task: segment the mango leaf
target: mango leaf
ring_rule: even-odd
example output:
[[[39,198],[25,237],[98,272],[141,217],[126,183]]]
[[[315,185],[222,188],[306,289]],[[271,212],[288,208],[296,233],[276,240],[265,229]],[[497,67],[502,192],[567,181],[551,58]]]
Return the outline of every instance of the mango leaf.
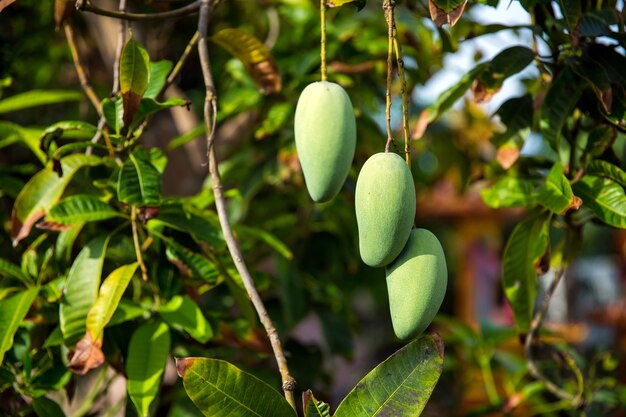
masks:
[[[330,407],[327,403],[317,400],[314,396],[311,390],[307,390],[302,394],[303,398],[303,408],[305,417],[331,417],[330,411]]]
[[[174,239],[169,238],[163,235],[151,228],[150,233],[156,236],[164,242],[166,246],[166,254],[169,260],[180,268],[185,269],[188,274],[202,278],[208,283],[212,285],[216,283],[219,276],[218,270],[209,259],[197,253],[192,251],[186,247],[177,243]]]
[[[0,276],[16,279],[28,286],[34,284],[33,278],[23,271],[16,265],[6,259],[0,258]]]
[[[354,5],[357,9],[358,11],[362,10],[365,6],[367,2],[367,0],[326,0],[326,5],[331,8],[338,7],[342,6],[346,4],[350,4]]]
[[[515,207],[530,207],[537,203],[534,194],[534,185],[532,181],[511,177],[503,177],[496,183],[490,187],[481,190],[481,197],[487,206],[494,208]]]
[[[584,205],[590,208],[599,219],[611,226],[622,229],[626,228],[626,195],[623,187],[617,183],[610,179],[597,177],[589,175],[585,175],[581,180],[574,184],[574,191],[582,200]]]
[[[61,159],[60,163],[63,174],[60,178],[51,168],[51,163],[32,177],[19,194],[14,204],[11,221],[11,229],[14,246],[29,234],[33,224],[45,215],[48,211],[60,198],[75,173],[84,166],[94,166],[102,163],[101,158],[92,155],[74,154]]]
[[[535,56],[534,52],[529,48],[522,46],[513,46],[502,51],[492,59],[487,70],[483,71],[478,77],[472,88],[476,102],[487,102],[493,95],[499,91],[506,79],[526,68],[533,60]]]
[[[586,173],[591,176],[595,176],[607,178],[612,180],[620,184],[621,186],[626,187],[626,172],[617,166],[606,161],[602,160],[595,160],[590,162],[587,166]]]
[[[54,205],[49,211],[45,219],[46,222],[67,225],[74,225],[86,222],[105,220],[115,217],[123,217],[122,213],[115,210],[111,206],[94,196],[86,194],[77,194],[66,198]]]
[[[195,127],[188,132],[174,138],[168,143],[167,148],[168,151],[171,151],[183,146],[199,137],[203,136],[205,132],[205,124],[200,124]]]
[[[431,18],[438,27],[442,27],[444,24],[448,24],[452,27],[456,24],[462,15],[468,0],[429,0],[429,9]]]
[[[8,298],[0,301],[0,364],[3,362],[4,354],[12,347],[14,336],[29,310],[39,291],[39,287],[33,287]]]
[[[588,158],[595,158],[600,156],[605,152],[608,147],[612,145],[616,137],[616,132],[614,128],[606,125],[600,125],[589,132],[585,149],[585,156]]]
[[[63,292],[63,300],[60,306],[59,314],[60,328],[65,339],[70,340],[76,336],[84,334],[86,327],[86,319],[89,311],[97,299],[106,249],[109,242],[110,236],[100,235],[87,243],[77,256],[71,266]]]
[[[150,405],[158,394],[162,376],[170,348],[170,334],[168,326],[162,322],[155,322],[145,324],[135,330],[131,338],[126,359],[126,372],[128,380],[127,388],[130,397],[138,412],[139,416],[146,417],[150,415],[149,411]]]
[[[131,35],[126,43],[123,49],[120,62],[120,88],[124,110],[123,119],[124,126],[129,126],[138,110],[141,99],[148,88],[150,76],[150,61],[149,56],[145,48],[135,41]]]
[[[544,211],[535,211],[527,218],[516,226],[508,240],[504,250],[503,259],[502,284],[506,296],[512,308],[515,318],[518,331],[523,332],[528,331],[534,308],[536,293],[536,282],[537,278],[536,265],[547,250],[549,239],[549,229],[551,213]]]
[[[106,98],[102,100],[102,112],[108,126],[112,129],[115,134],[119,135],[124,125],[124,120],[123,122],[124,114],[123,101],[121,97],[116,97],[118,98],[112,99]]]
[[[559,142],[562,129],[567,119],[575,107],[583,91],[584,83],[576,77],[572,69],[568,66],[565,66],[552,82],[541,107],[540,126],[544,137],[557,152],[560,148]]]
[[[108,326],[112,326],[120,324],[134,319],[138,317],[142,316],[146,313],[146,309],[140,305],[133,302],[129,300],[122,298],[119,303],[115,311],[108,324]]]
[[[287,245],[281,241],[274,235],[259,228],[255,228],[247,226],[241,225],[237,225],[236,230],[241,236],[243,238],[254,238],[259,239],[275,250],[275,251],[286,259],[293,259],[293,254]]]
[[[580,21],[582,14],[581,0],[559,0],[559,5],[569,31],[570,36],[573,36],[576,29]]]
[[[173,328],[179,330],[183,330],[200,343],[206,343],[213,335],[213,331],[209,323],[204,316],[196,303],[190,297],[175,295],[167,304],[159,306],[158,312],[165,321]]]
[[[568,179],[564,174],[563,166],[561,162],[557,162],[553,166],[549,173],[543,186],[538,190],[537,201],[539,204],[557,214],[564,212],[574,204],[574,197],[571,186]]]
[[[22,93],[0,100],[0,114],[11,112],[44,105],[54,104],[71,101],[81,101],[83,98],[83,94],[77,91],[57,90],[31,90],[27,92]]]
[[[532,96],[529,93],[523,96],[512,98],[503,103],[496,112],[499,117],[501,122],[506,126],[506,131],[502,133],[496,133],[491,139],[492,143],[499,146],[522,130],[532,126],[533,104]]]
[[[296,416],[296,412],[279,392],[254,376],[241,370],[229,363],[221,360],[205,358],[190,357],[176,359],[176,366],[178,374],[183,378],[184,387],[188,395],[201,412],[208,417],[225,417],[229,416],[248,417],[279,417]]]
[[[87,122],[74,120],[67,120],[54,123],[48,127],[42,132],[41,141],[45,141],[46,137],[60,131],[60,135],[59,137],[71,139],[88,139],[96,135],[97,127]]]
[[[40,396],[33,400],[33,407],[35,414],[39,417],[65,417],[65,414],[59,404],[52,400],[44,396]]]
[[[274,58],[268,48],[259,40],[255,36],[234,28],[228,28],[220,31],[211,37],[211,40],[222,47],[231,54],[240,60],[244,65],[247,71],[262,91],[266,94],[274,94],[280,92],[282,86],[280,74]]]
[[[424,408],[442,372],[444,355],[443,343],[438,336],[422,335],[393,354],[362,379],[343,400],[336,410],[334,417],[348,417],[419,416]]]
[[[143,95],[144,98],[156,99],[164,85],[173,65],[171,61],[166,60],[162,60],[157,62],[151,62],[150,67],[150,74],[148,87]]]
[[[162,224],[173,229],[187,233],[192,236],[195,241],[199,243],[205,243],[215,248],[220,249],[225,248],[225,243],[220,232],[219,224],[213,223],[209,220],[207,215],[203,216],[199,215],[179,204],[167,204],[162,206],[157,217],[149,221],[149,224],[155,225]]]
[[[159,172],[150,161],[131,153],[126,160],[119,172],[117,187],[117,192],[119,201],[131,205],[142,207],[155,207],[160,205],[162,192],[161,176]]]
[[[134,263],[122,266],[114,270],[103,282],[95,304],[89,311],[86,322],[87,331],[91,336],[92,340],[97,341],[102,338],[104,328],[112,317],[127,287],[137,268],[138,264]]]
[[[134,130],[138,126],[140,122],[148,116],[164,109],[175,107],[185,106],[190,104],[187,100],[179,98],[171,98],[163,102],[158,102],[154,99],[150,98],[142,98],[138,110],[129,127],[129,130]]]

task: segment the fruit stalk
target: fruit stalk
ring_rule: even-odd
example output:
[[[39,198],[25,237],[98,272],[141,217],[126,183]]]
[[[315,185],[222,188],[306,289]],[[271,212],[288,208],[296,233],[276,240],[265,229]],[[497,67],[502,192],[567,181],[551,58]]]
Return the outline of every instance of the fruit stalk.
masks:
[[[382,8],[383,8],[384,14],[388,27],[388,45],[387,68],[386,93],[386,104],[385,108],[386,120],[387,140],[385,148],[385,152],[389,152],[390,146],[393,140],[391,129],[391,87],[393,76],[393,43],[395,27],[395,20],[394,16],[395,0],[384,0]]]
[[[204,107],[204,121],[206,125],[207,151],[207,156],[209,160],[209,168],[215,200],[216,209],[224,237],[235,266],[241,277],[249,297],[269,338],[282,380],[282,387],[285,397],[292,407],[296,409],[293,393],[296,385],[295,380],[290,374],[287,363],[278,334],[270,318],[258,293],[244,259],[238,243],[234,236],[227,214],[225,200],[217,162],[214,140],[215,136],[215,128],[217,121],[217,97],[215,93],[215,87],[211,72],[207,37],[208,19],[216,3],[211,0],[201,0],[198,27],[199,36],[198,49],[206,93]]]
[[[409,104],[408,92],[404,68],[404,62],[402,56],[402,52],[400,44],[397,39],[397,34],[394,22],[394,35],[393,40],[396,59],[401,86],[402,103],[403,113],[404,150],[406,163],[410,166],[410,152],[409,145],[410,139],[409,116],[408,106]]]
[[[326,7],[325,0],[320,0],[320,14],[321,36],[321,47],[320,51],[321,63],[320,69],[321,73],[321,80],[326,82],[327,78],[326,51],[326,15],[325,17]]]

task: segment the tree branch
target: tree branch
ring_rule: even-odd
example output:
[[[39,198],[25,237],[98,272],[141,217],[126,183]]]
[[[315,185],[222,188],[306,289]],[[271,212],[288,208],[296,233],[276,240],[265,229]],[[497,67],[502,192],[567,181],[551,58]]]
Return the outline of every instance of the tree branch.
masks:
[[[94,107],[99,115],[102,115],[102,110],[100,100],[93,89],[89,82],[84,68],[81,62],[79,52],[76,43],[73,29],[69,23],[65,23],[64,28],[67,41],[72,57],[77,75],[81,84],[83,91]]]
[[[276,330],[255,287],[254,282],[249,272],[238,243],[234,236],[227,214],[225,200],[217,162],[214,140],[217,115],[217,100],[214,83],[211,72],[207,41],[207,30],[209,18],[215,3],[211,0],[201,0],[199,21],[198,26],[199,38],[198,49],[206,91],[204,107],[204,116],[206,128],[209,168],[215,200],[216,209],[224,237],[234,263],[241,277],[249,297],[269,338],[282,379],[282,386],[285,397],[292,407],[296,409],[293,393],[296,384],[294,378],[290,375],[285,356]]]
[[[387,140],[385,148],[385,152],[389,152],[390,145],[393,141],[391,126],[391,87],[393,76],[393,43],[395,27],[394,11],[395,5],[395,0],[384,0],[382,6],[384,13],[384,15],[388,25],[388,45],[387,68],[386,93],[386,104],[385,108],[386,120]]]
[[[155,13],[132,13],[109,10],[100,8],[92,5],[87,0],[76,0],[76,10],[89,12],[100,15],[114,18],[123,19],[127,21],[158,20],[186,16],[192,14],[197,13],[201,2],[197,0],[190,4],[170,11]]]
[[[394,23],[394,35],[393,40],[399,77],[401,85],[402,106],[403,112],[403,122],[404,144],[405,161],[410,167],[410,149],[409,145],[410,141],[409,112],[409,98],[405,74],[401,46],[397,39],[396,33],[395,22]]]

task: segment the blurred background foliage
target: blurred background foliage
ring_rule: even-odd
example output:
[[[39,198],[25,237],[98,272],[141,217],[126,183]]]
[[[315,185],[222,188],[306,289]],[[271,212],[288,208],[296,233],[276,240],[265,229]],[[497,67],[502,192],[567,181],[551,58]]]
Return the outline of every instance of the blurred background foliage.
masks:
[[[503,247],[514,226],[526,216],[524,207],[492,209],[481,200],[480,191],[504,175],[521,176],[552,167],[555,153],[540,135],[538,103],[548,90],[550,76],[562,62],[579,58],[583,47],[604,45],[623,59],[615,64],[622,77],[613,90],[613,104],[624,100],[624,2],[581,2],[601,31],[575,41],[560,2],[537,1],[503,2],[498,7],[523,16],[528,23],[520,26],[506,19],[487,25],[482,18],[496,11],[497,1],[470,1],[456,26],[437,27],[430,18],[427,1],[398,1],[396,16],[411,100],[412,166],[418,194],[417,226],[430,228],[442,240],[451,276],[440,317],[430,328],[441,333],[446,344],[445,371],[424,415],[556,415],[620,416],[626,413],[625,363],[626,341],[625,284],[626,234],[596,220],[584,222],[580,250],[566,277],[566,285],[548,316],[550,337],[566,345],[584,373],[588,395],[581,410],[556,399],[528,375],[522,347],[500,285]],[[336,404],[367,371],[401,346],[392,331],[383,269],[368,268],[360,261],[353,201],[357,174],[367,157],[384,149],[384,105],[387,49],[386,24],[378,1],[370,0],[361,11],[350,5],[328,10],[328,77],[346,88],[357,113],[358,145],[353,167],[341,194],[328,204],[312,204],[305,188],[293,141],[293,119],[297,97],[306,85],[319,79],[319,5],[310,0],[229,0],[216,9],[209,35],[234,27],[257,37],[269,47],[279,70],[283,88],[276,94],[263,94],[240,60],[216,44],[209,44],[219,103],[217,141],[231,217],[258,286],[285,345],[291,370],[301,389],[313,389],[317,398]],[[216,336],[204,345],[176,335],[172,342],[174,355],[224,358],[277,386],[278,378],[267,342],[253,315],[240,305],[226,285],[209,288],[192,279],[176,280],[182,274],[165,258],[163,248],[146,259],[165,299],[180,293],[191,294],[211,323]],[[80,89],[62,29],[55,32],[52,2],[18,0],[0,14],[0,99],[31,90]],[[154,116],[140,141],[147,147],[160,147],[169,159],[163,178],[165,197],[191,203],[201,211],[212,204],[201,124],[204,87],[195,50],[167,95],[190,99],[189,110],[179,109]],[[527,121],[512,132],[510,109],[492,106],[471,79],[443,106],[439,100],[467,71],[485,60],[487,45],[470,42],[487,35],[491,47],[499,42],[538,48],[536,62],[552,69],[521,71],[515,80],[486,86],[488,97],[531,95],[533,101],[511,102]],[[0,157],[0,177],[14,185],[2,187],[0,253],[20,265],[24,252],[36,257],[54,244],[37,238],[53,232],[38,230],[14,249],[8,231],[13,203],[18,191],[42,165],[26,147],[4,145]],[[100,99],[110,95],[114,47],[119,27],[114,19],[77,13],[70,17],[89,79]],[[133,35],[146,47],[152,61],[166,59],[175,62],[196,30],[189,17],[152,23],[132,22]],[[95,125],[98,115],[85,99],[1,115],[4,119],[37,132],[59,120],[87,120]],[[114,401],[114,375],[104,373],[78,379],[62,372],[51,390],[65,386],[70,398],[85,394],[96,410]],[[10,357],[15,363],[42,359],[41,345],[51,328],[36,327],[35,320],[19,329]],[[156,415],[181,416],[198,415],[169,369],[166,373]],[[107,355],[122,362],[130,336],[127,325],[107,328]],[[616,111],[614,135],[602,151],[624,169],[624,119]],[[471,52],[458,73],[437,84],[433,82],[467,43]],[[113,240],[107,257],[131,260],[132,242],[127,235]],[[10,383],[0,386],[0,404],[29,411]],[[574,382],[557,367],[564,359],[548,349],[539,353],[558,365],[547,371],[567,387]],[[400,83],[394,81],[392,118],[401,149]],[[163,11],[175,6],[159,2],[129,1],[133,11]],[[499,159],[501,146],[512,143],[514,168]],[[425,109],[442,109],[421,136]],[[579,105],[591,127],[601,123],[602,116]],[[195,243],[184,233],[170,232],[170,237],[191,248]],[[46,359],[59,364],[65,352],[61,349]],[[52,305],[42,304],[41,316],[54,313]],[[116,2],[101,1],[102,7],[116,9]],[[576,130],[576,114],[565,126]],[[49,273],[64,273],[67,262]],[[440,94],[426,91],[423,86],[438,89]],[[504,60],[515,65],[514,56]],[[125,414],[135,410],[127,404]]]

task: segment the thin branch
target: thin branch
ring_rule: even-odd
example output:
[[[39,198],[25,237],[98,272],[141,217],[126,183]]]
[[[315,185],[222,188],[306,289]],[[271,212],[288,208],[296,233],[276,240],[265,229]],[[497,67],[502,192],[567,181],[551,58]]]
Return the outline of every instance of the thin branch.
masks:
[[[326,82],[327,78],[326,50],[326,7],[325,0],[320,0],[320,17],[321,39],[320,41],[321,45],[320,51],[321,63],[320,67],[321,75],[321,80]]]
[[[133,237],[133,241],[135,250],[136,258],[140,268],[142,275],[143,281],[148,281],[148,273],[147,268],[144,262],[142,254],[142,249],[139,240],[137,222],[137,209],[135,206],[131,206],[131,224]]]
[[[186,47],[181,56],[168,76],[165,83],[160,92],[159,95],[166,91],[168,87],[172,84],[181,71],[184,65],[190,54],[197,44],[199,37],[199,33],[196,31],[190,40]]]
[[[559,398],[570,402],[574,407],[578,407],[582,403],[583,385],[583,379],[579,369],[569,355],[564,355],[566,362],[575,375],[577,380],[577,394],[573,395],[558,386],[544,375],[538,368],[532,356],[532,348],[533,342],[541,326],[553,295],[566,270],[559,268],[554,273],[554,277],[545,295],[540,308],[533,318],[530,329],[525,339],[524,350],[529,371],[534,377],[543,383],[547,390]]]
[[[404,62],[402,56],[402,52],[400,44],[396,38],[395,23],[394,21],[394,36],[393,40],[396,59],[401,86],[402,105],[403,113],[404,150],[406,163],[410,166],[410,138],[409,115],[409,99],[404,67]]]
[[[119,19],[123,19],[127,21],[158,20],[187,16],[198,12],[201,1],[197,0],[190,4],[171,11],[152,13],[132,13],[109,10],[100,8],[92,5],[87,0],[77,0],[76,5],[77,10],[89,12],[100,15]]]
[[[395,0],[384,0],[382,6],[384,13],[384,15],[388,25],[388,45],[387,68],[386,93],[386,103],[385,110],[386,120],[387,140],[385,148],[385,152],[389,152],[390,145],[393,141],[391,126],[391,88],[393,76],[393,43],[395,27],[394,26],[394,16]]]
[[[211,0],[201,0],[200,13],[198,26],[199,38],[198,49],[206,91],[204,110],[204,116],[206,128],[209,168],[215,200],[216,209],[224,237],[234,263],[241,277],[249,297],[269,338],[278,366],[282,380],[282,386],[285,397],[294,409],[296,408],[293,393],[296,384],[294,379],[290,374],[285,356],[276,330],[255,287],[254,282],[249,272],[238,243],[235,238],[228,218],[223,190],[218,167],[214,141],[217,116],[217,100],[214,83],[212,76],[207,43],[207,32],[208,22],[215,3]]]
[[[112,95],[116,95],[119,91],[120,87],[120,67],[121,57],[126,38],[126,34],[128,31],[129,24],[126,20],[122,20],[120,24],[117,41],[113,67],[113,80]],[[118,8],[121,13],[124,13],[126,9],[126,0],[120,0]]]
[[[94,107],[99,115],[102,115],[102,109],[100,100],[93,89],[89,82],[84,68],[81,62],[79,53],[73,29],[69,23],[65,23],[64,28],[67,41],[72,57],[77,75],[80,81],[83,91]]]
[[[264,42],[264,44],[269,50],[273,49],[275,45],[279,35],[280,29],[280,17],[276,7],[272,6],[266,9],[266,14],[268,21],[268,32]]]

